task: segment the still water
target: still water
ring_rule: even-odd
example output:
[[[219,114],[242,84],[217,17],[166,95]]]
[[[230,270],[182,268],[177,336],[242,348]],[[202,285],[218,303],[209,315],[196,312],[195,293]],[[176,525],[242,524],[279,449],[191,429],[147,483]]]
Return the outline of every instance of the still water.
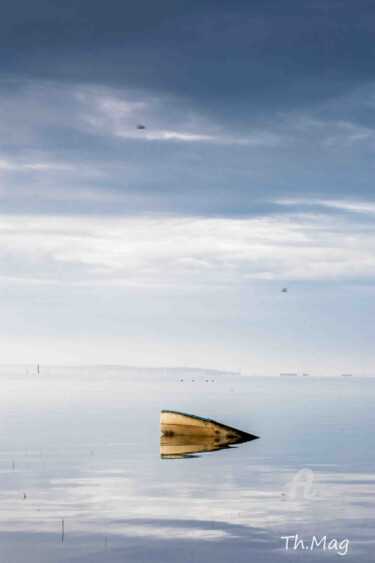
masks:
[[[53,372],[44,367],[40,374],[4,371],[0,376],[0,563],[121,562],[231,562],[338,561],[375,562],[375,478],[374,474],[375,378],[253,377],[219,376],[182,378],[180,374],[164,376],[128,376],[120,370],[108,373],[95,370]],[[161,409],[172,409],[209,417],[256,435],[261,439],[228,448],[171,459],[161,459],[159,419]],[[296,536],[305,541],[304,549],[290,538],[287,551],[284,536]],[[310,545],[314,535],[320,546]]]

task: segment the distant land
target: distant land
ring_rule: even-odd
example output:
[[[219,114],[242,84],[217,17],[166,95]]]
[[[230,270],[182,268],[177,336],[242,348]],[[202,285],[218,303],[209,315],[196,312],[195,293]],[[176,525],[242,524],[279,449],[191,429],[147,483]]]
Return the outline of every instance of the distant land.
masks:
[[[280,376],[289,376],[289,377],[291,376],[296,377],[300,375],[301,374],[295,373],[281,373]],[[308,373],[302,373],[301,376],[306,377],[310,376],[310,374]]]
[[[234,371],[229,371],[213,369],[182,367],[145,367],[121,365],[48,365],[40,364],[39,369],[40,374],[56,374],[60,375],[77,373],[84,374],[88,374],[91,372],[107,374],[119,374],[136,376],[139,375],[153,375],[157,376],[174,375],[178,375],[182,377],[197,376],[207,376],[211,377],[218,376],[240,376],[241,373]],[[11,373],[15,374],[38,373],[38,364],[29,364],[21,365],[0,365],[0,374]]]

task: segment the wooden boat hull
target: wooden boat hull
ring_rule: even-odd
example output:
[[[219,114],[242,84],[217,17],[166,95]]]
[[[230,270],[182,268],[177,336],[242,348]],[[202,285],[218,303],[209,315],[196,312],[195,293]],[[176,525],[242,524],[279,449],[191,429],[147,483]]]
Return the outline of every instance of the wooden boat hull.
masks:
[[[176,411],[166,410],[162,410],[160,420],[160,429],[163,434],[169,436],[180,435],[208,436],[226,438],[244,438],[247,440],[255,439],[258,437],[248,433],[220,423],[214,420]]]

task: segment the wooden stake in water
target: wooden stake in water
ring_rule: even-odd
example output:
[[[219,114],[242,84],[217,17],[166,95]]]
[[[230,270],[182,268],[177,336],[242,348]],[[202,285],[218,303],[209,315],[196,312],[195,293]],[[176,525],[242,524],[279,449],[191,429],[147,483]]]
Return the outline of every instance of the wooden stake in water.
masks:
[[[62,533],[61,540],[63,543],[64,539],[64,518],[62,518]]]

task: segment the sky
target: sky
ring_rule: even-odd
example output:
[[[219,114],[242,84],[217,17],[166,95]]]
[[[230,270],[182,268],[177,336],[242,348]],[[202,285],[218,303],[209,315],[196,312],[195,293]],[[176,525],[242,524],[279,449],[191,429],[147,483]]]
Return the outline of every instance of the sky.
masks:
[[[375,290],[375,237],[374,158],[375,146],[374,5],[371,1],[317,0],[224,0],[15,0],[4,9],[0,24],[0,340],[2,363],[109,364],[204,367],[262,374],[305,372],[318,375],[375,374],[374,340]]]

